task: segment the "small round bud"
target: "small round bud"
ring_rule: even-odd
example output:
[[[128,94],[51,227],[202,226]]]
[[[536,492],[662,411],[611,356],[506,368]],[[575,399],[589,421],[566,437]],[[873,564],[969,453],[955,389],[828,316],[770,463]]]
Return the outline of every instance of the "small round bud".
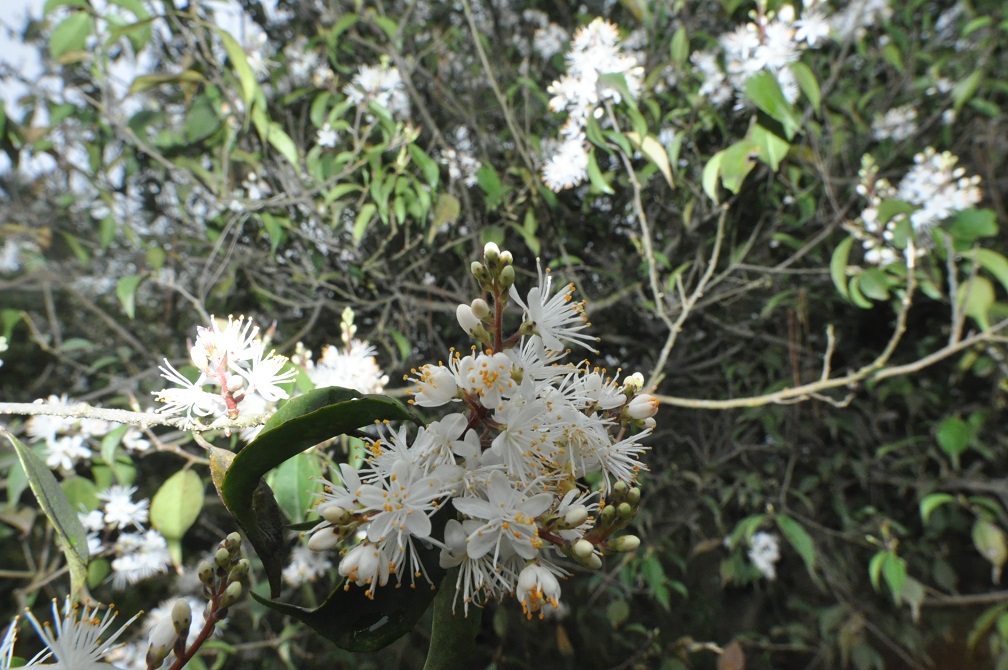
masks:
[[[476,318],[481,320],[487,318],[490,314],[490,308],[488,303],[483,298],[475,298],[472,302],[470,306],[472,313]]]
[[[342,507],[332,502],[328,502],[320,506],[318,509],[319,514],[327,521],[336,525],[344,525],[350,518],[350,513]]]
[[[248,573],[248,568],[243,566],[242,562],[239,562],[231,569],[228,575],[227,580],[228,583],[239,583],[244,580]]]
[[[493,242],[488,242],[484,248],[484,258],[487,265],[492,266],[496,265],[500,258],[500,250],[497,244]]]
[[[180,636],[187,636],[189,631],[192,618],[191,606],[187,600],[183,598],[178,598],[173,605],[171,613],[171,621],[174,627],[176,633]]]
[[[644,380],[643,376],[639,371],[627,377],[624,381],[624,389],[634,394],[640,391],[644,385]]]
[[[572,549],[574,556],[582,561],[587,559],[594,554],[594,545],[589,541],[583,538],[578,540],[572,545]]]
[[[239,583],[230,583],[221,596],[218,606],[222,609],[227,608],[234,604],[241,598],[243,591],[243,586]]]
[[[512,265],[513,261],[513,256],[510,251],[504,250],[500,254],[500,261],[503,266]]]
[[[458,323],[467,334],[472,335],[478,327],[482,325],[481,321],[474,313],[470,305],[463,304],[459,304],[456,309],[456,315]]]
[[[614,521],[616,514],[616,508],[612,505],[608,505],[602,509],[599,515],[601,525],[605,526],[610,524]]]
[[[202,584],[209,584],[213,577],[213,566],[208,562],[204,561],[199,564],[197,574]]]
[[[635,506],[639,504],[641,495],[640,488],[635,486],[629,489],[627,493],[626,500],[629,504]]]
[[[622,481],[617,481],[613,487],[614,492],[619,496],[625,495],[629,487],[626,482]]]
[[[622,520],[626,521],[634,517],[634,508],[628,502],[623,502],[618,505],[617,510],[618,515]]]
[[[221,547],[216,551],[214,558],[214,562],[217,568],[224,569],[228,567],[231,559],[230,552],[225,548]]]
[[[567,512],[564,517],[563,524],[568,528],[575,528],[585,522],[588,517],[588,511],[584,505],[578,505]]]
[[[618,552],[631,552],[636,550],[640,545],[640,538],[634,535],[625,535],[612,540],[609,544],[610,548]]]
[[[245,389],[245,380],[241,375],[233,374],[226,377],[227,390],[233,393]]]
[[[602,561],[600,556],[596,554],[592,554],[584,564],[587,568],[594,570],[599,570],[602,566]]]
[[[500,284],[503,289],[508,289],[515,283],[515,272],[513,266],[507,264],[500,272]]]
[[[232,532],[225,538],[224,543],[225,547],[230,550],[239,548],[241,544],[241,535],[237,532]]]

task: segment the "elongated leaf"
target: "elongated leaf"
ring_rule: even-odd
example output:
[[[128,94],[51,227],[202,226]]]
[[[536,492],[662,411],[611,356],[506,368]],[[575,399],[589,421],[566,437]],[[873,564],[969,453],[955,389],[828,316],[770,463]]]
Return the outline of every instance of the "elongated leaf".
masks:
[[[174,560],[177,564],[181,564],[181,540],[185,533],[195,522],[202,508],[204,500],[204,485],[198,474],[192,470],[186,469],[174,474],[164,482],[152,499],[150,507],[150,519],[152,526],[160,532],[167,540]]]
[[[135,297],[137,288],[145,276],[138,274],[123,276],[117,283],[116,292],[125,313],[131,321],[135,316]]]
[[[978,264],[993,275],[999,281],[1006,291],[1008,291],[1008,260],[1001,254],[993,250],[980,248],[975,251],[975,259]]]
[[[955,501],[956,497],[948,493],[936,493],[927,496],[920,502],[919,507],[922,521],[926,524],[929,520],[930,516],[937,507]]]
[[[638,149],[641,153],[659,169],[669,185],[669,186],[674,187],[668,155],[663,145],[653,135],[641,136],[635,132],[627,132],[626,135],[630,140],[634,147]]]
[[[810,576],[816,578],[815,569],[816,561],[815,546],[813,540],[806,530],[796,521],[789,517],[781,515],[776,517],[777,526],[788,541],[802,559]]]
[[[775,76],[771,73],[764,70],[749,78],[745,85],[746,94],[759,109],[781,124],[788,140],[792,139],[801,126],[801,121],[794,109],[786,99]]]
[[[80,51],[85,49],[88,37],[93,33],[95,25],[93,17],[85,11],[77,11],[72,13],[64,19],[54,28],[49,41],[49,46],[52,57],[57,60],[69,52]]]
[[[248,62],[246,54],[234,37],[224,30],[217,27],[213,27],[220,37],[231,64],[238,78],[242,94],[242,99],[248,109],[259,87],[252,69]]]
[[[43,512],[56,532],[61,542],[61,548],[66,558],[71,578],[71,596],[80,598],[86,595],[87,565],[89,558],[89,553],[85,531],[75,511],[49,468],[27,446],[1,427],[0,432],[8,439],[13,446],[27,478],[31,489],[35,495]]]
[[[849,298],[848,283],[846,272],[851,248],[854,241],[854,237],[846,237],[837,247],[833,253],[830,264],[830,276],[838,292],[846,298]]]
[[[266,473],[301,452],[332,437],[353,432],[359,428],[383,420],[408,420],[414,418],[408,409],[397,400],[382,395],[362,395],[355,391],[336,387],[329,387],[314,390],[290,400],[270,418],[259,435],[228,463],[227,452],[219,453],[211,452],[211,469],[221,499],[244,531],[263,562],[274,598],[280,589],[280,575],[279,554],[282,549],[282,529],[276,528],[282,515],[271,490],[262,479]]]

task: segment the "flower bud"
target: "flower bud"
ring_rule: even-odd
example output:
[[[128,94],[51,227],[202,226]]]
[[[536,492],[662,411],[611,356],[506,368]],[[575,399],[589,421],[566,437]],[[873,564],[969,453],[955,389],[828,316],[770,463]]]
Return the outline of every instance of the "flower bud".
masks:
[[[463,304],[457,305],[456,313],[457,321],[465,332],[470,335],[473,335],[476,329],[482,325],[481,321],[474,313],[473,309],[469,305]]]
[[[640,544],[640,538],[634,535],[624,535],[613,540],[609,543],[609,547],[613,550],[619,552],[631,552],[636,550]]]
[[[502,289],[507,290],[515,283],[515,272],[513,266],[509,265],[503,267],[500,273],[500,282]]]
[[[214,558],[214,563],[217,568],[224,569],[228,567],[230,563],[230,553],[226,548],[222,547],[216,551]]]
[[[612,505],[608,505],[602,509],[599,514],[600,521],[597,525],[605,526],[610,524],[614,521],[616,513],[616,508]]]
[[[172,650],[179,637],[172,620],[172,616],[166,616],[159,620],[150,633],[147,654],[148,667],[160,667],[165,659]]]
[[[481,320],[487,318],[490,314],[490,308],[485,299],[477,298],[472,301],[470,306],[472,312],[476,318]]]
[[[641,420],[652,417],[657,413],[659,406],[659,400],[652,395],[648,394],[640,394],[633,397],[626,406],[626,413],[629,418],[636,420]]]
[[[187,636],[189,631],[192,620],[192,613],[190,604],[185,598],[178,598],[173,605],[171,613],[171,620],[176,633],[181,637]]]
[[[239,583],[243,581],[248,574],[248,562],[244,560],[238,562],[230,571],[227,578],[227,583]]]
[[[565,515],[563,521],[564,526],[568,528],[575,528],[585,522],[588,517],[588,511],[584,505],[579,505],[569,510]]]
[[[340,535],[331,527],[320,529],[311,535],[307,544],[310,550],[318,552],[332,550],[338,546],[340,539]]]
[[[643,388],[644,384],[644,380],[643,376],[639,371],[627,377],[624,381],[624,389],[635,394]]]
[[[241,535],[237,532],[232,532],[225,538],[224,543],[225,548],[232,551],[240,548],[241,542]]]
[[[493,242],[488,242],[484,248],[484,258],[487,265],[492,267],[496,265],[500,258],[500,250],[497,244]]]
[[[218,606],[221,609],[228,608],[239,600],[243,592],[243,588],[242,584],[236,582],[228,585],[221,597]]]
[[[641,495],[640,488],[635,486],[629,489],[627,493],[626,500],[629,504],[635,506],[639,504]]]
[[[318,508],[319,513],[327,522],[337,525],[344,525],[350,518],[350,513],[342,507],[332,502],[327,502]]]
[[[213,567],[209,562],[204,561],[199,564],[197,574],[202,584],[209,584],[213,577]]]
[[[500,252],[500,261],[503,266],[507,266],[512,265],[513,261],[513,256],[510,251],[504,250]]]
[[[576,541],[572,546],[573,553],[576,558],[582,561],[586,560],[594,554],[594,545],[589,541],[583,538]]]
[[[618,505],[617,510],[618,515],[623,521],[627,521],[633,518],[635,513],[634,509],[628,502],[623,502]]]
[[[235,393],[245,388],[245,380],[241,375],[233,374],[226,377],[226,382],[228,391]]]

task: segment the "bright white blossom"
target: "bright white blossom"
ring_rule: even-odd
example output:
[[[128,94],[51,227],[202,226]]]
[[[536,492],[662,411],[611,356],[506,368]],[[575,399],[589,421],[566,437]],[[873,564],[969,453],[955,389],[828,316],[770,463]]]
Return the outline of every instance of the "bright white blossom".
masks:
[[[166,539],[154,529],[141,533],[122,533],[113,545],[113,552],[118,556],[110,562],[113,573],[113,585],[118,589],[137,583],[154,575],[166,572],[171,561]]]
[[[365,107],[372,102],[376,103],[387,109],[393,117],[403,121],[410,117],[410,102],[398,70],[383,58],[378,65],[363,65],[349,84],[342,90],[353,103]]]
[[[874,117],[872,124],[872,134],[875,140],[879,141],[884,140],[902,141],[913,136],[917,129],[917,111],[914,105],[904,105],[890,109],[883,115]]]
[[[113,608],[107,608],[101,617],[99,607],[83,606],[72,602],[66,598],[61,615],[56,600],[52,604],[53,623],[41,624],[30,610],[25,612],[25,616],[45,645],[44,649],[29,661],[26,668],[38,665],[61,670],[98,670],[110,667],[104,660],[116,641],[128,626],[136,619],[136,615],[114,630],[113,624],[117,614]]]
[[[749,544],[748,557],[751,562],[767,580],[774,580],[776,576],[776,564],[780,558],[779,540],[776,535],[760,531],[754,534],[750,539]]]
[[[149,500],[145,499],[133,502],[132,497],[137,491],[137,487],[126,487],[119,485],[114,485],[97,494],[98,499],[104,502],[103,511],[104,509],[103,519],[108,526],[121,530],[131,525],[140,531],[147,522],[149,511]]]

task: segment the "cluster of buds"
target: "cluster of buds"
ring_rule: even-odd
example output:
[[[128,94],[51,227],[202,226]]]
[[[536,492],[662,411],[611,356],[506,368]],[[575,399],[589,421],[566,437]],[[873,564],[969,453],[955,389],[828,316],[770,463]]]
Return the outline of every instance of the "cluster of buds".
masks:
[[[174,654],[176,661],[171,667],[181,669],[210,636],[218,623],[227,616],[229,607],[235,604],[244,594],[250,567],[249,561],[241,557],[241,537],[236,531],[220,542],[211,561],[203,561],[198,568],[198,575],[208,602],[203,614],[204,626],[195,641],[186,647],[193,615],[189,603],[182,598],[176,600],[169,614],[156,623],[150,635],[146,661],[149,670],[161,667],[170,654]]]
[[[313,530],[307,546],[316,551],[341,551],[339,573],[371,595],[391,579],[411,582],[428,574],[414,543],[440,547],[440,567],[457,569],[456,594],[465,607],[514,594],[528,616],[559,605],[559,579],[569,574],[558,560],[565,557],[589,568],[600,568],[602,553],[634,550],[640,543],[634,535],[616,535],[634,519],[641,495],[635,479],[646,467],[639,458],[649,448],[642,443],[655,427],[658,399],[644,391],[644,377],[634,373],[620,381],[586,362],[566,363],[568,342],[594,351],[583,303],[574,300],[572,282],[555,289],[549,271],[538,268],[538,284],[523,294],[518,293],[512,255],[491,243],[471,269],[483,294],[456,309],[460,326],[483,347],[466,355],[453,351],[446,364],[429,364],[411,372],[412,405],[443,410],[445,415],[410,434],[381,424],[360,470],[343,463],[320,495],[318,510],[324,521]],[[517,306],[522,312],[517,328],[506,320],[505,308]],[[432,518],[441,509],[452,515],[438,532]]]

